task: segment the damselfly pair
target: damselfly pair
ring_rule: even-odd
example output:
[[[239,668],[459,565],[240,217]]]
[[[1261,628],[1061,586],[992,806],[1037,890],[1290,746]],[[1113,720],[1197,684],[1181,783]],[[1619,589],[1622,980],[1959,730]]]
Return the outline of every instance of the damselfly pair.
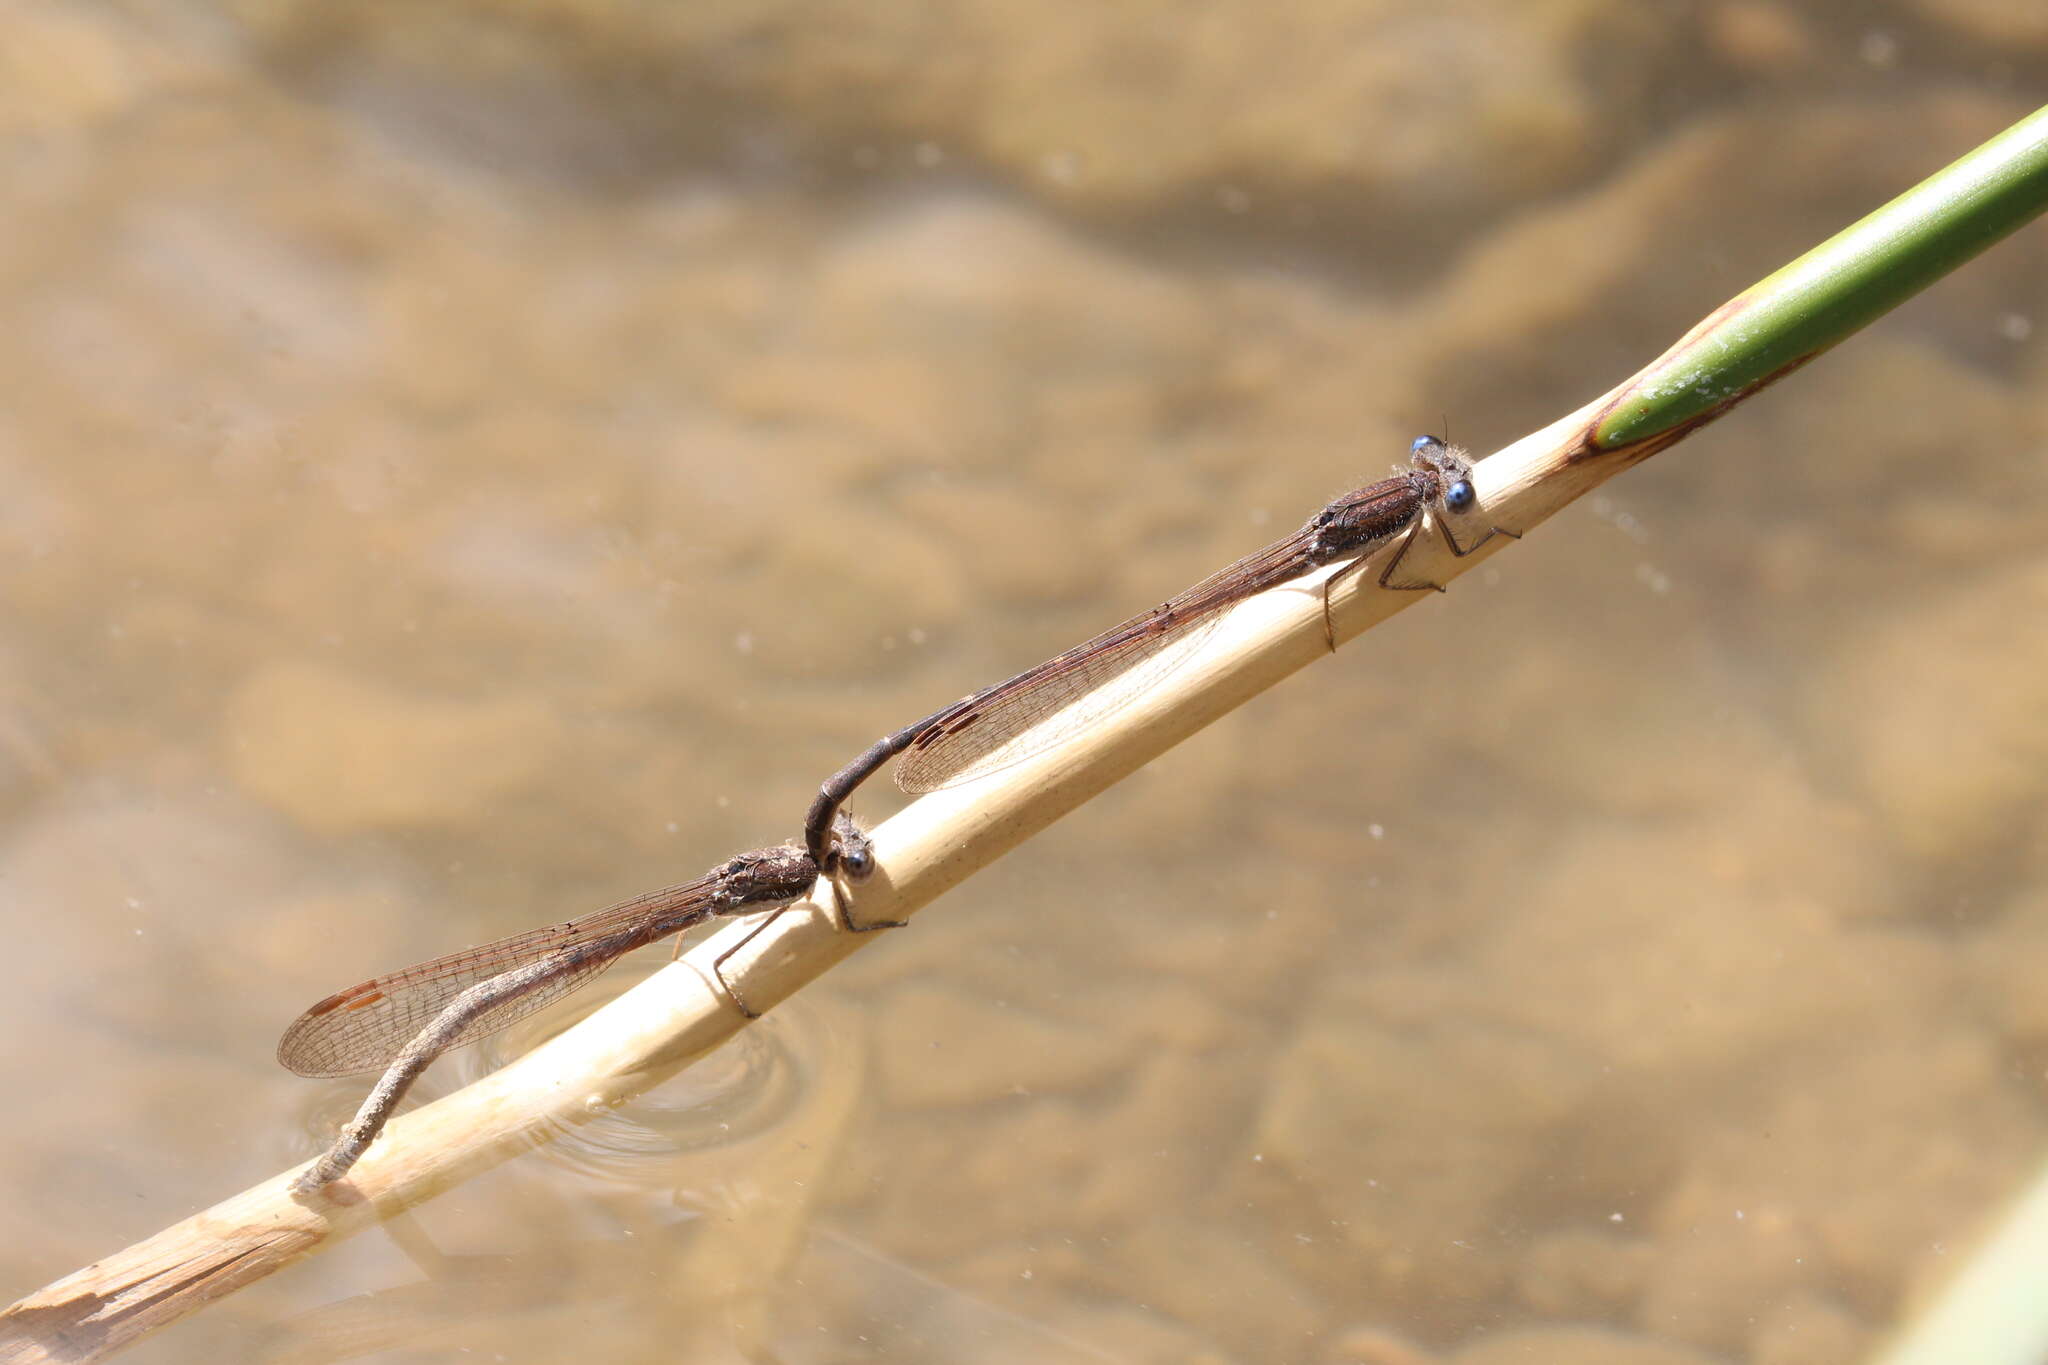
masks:
[[[1462,546],[1451,528],[1478,505],[1469,459],[1437,438],[1425,435],[1412,443],[1410,468],[1333,500],[1297,531],[1071,650],[939,710],[879,740],[825,782],[806,816],[804,847],[784,846],[741,854],[690,883],[651,892],[585,917],[450,954],[368,981],[320,1001],[286,1029],[277,1053],[281,1064],[304,1076],[340,1076],[384,1068],[384,1075],[332,1148],[301,1175],[293,1188],[308,1193],[344,1175],[378,1134],[413,1081],[439,1053],[497,1032],[584,984],[623,955],[717,917],[779,911],[807,895],[821,874],[859,880],[872,869],[868,841],[840,807],[859,785],[900,754],[897,782],[908,792],[932,791],[977,778],[1043,752],[1126,704],[1150,683],[1139,670],[1177,663],[1237,602],[1332,564],[1344,565],[1323,582],[1326,619],[1331,585],[1398,541],[1376,581],[1385,590],[1441,590],[1435,583],[1396,581],[1395,573],[1418,537],[1434,524],[1452,555],[1468,556],[1505,528],[1492,527]]]

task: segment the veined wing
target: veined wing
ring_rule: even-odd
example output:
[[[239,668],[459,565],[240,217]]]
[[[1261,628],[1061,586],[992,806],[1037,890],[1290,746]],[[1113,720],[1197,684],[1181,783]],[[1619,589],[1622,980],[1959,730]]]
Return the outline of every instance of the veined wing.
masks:
[[[606,946],[558,978],[480,1014],[449,1047],[489,1036],[581,987],[625,952],[711,915],[720,878],[715,875],[644,894],[580,918],[468,948],[371,979],[317,1002],[286,1029],[276,1050],[279,1063],[297,1074],[321,1078],[384,1069],[410,1040],[464,990],[501,973],[558,954]]]
[[[898,785],[908,792],[930,792],[999,771],[1040,753],[1125,707],[1189,659],[1230,606],[1248,596],[1307,572],[1307,531],[1299,531],[1223,568],[1160,606],[1148,610],[1035,667],[968,698],[941,714],[908,746],[895,771]],[[1059,722],[1036,728],[1058,714]]]

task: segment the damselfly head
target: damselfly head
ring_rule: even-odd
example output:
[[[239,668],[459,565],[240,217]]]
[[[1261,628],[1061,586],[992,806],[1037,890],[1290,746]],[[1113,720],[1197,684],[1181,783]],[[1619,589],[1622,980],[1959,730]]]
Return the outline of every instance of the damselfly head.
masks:
[[[865,832],[850,813],[842,810],[837,815],[834,824],[838,865],[852,880],[861,881],[872,875],[876,868],[872,845]]]
[[[1472,463],[1462,450],[1432,435],[1422,435],[1411,442],[1411,463],[1419,469],[1435,476],[1434,481],[1444,507],[1449,511],[1463,512],[1476,504],[1476,491],[1471,479]]]

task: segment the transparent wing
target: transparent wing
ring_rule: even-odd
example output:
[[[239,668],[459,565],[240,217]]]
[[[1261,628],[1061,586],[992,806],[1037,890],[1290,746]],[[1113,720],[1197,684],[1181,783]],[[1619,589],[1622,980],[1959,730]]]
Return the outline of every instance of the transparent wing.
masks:
[[[1141,614],[1040,665],[961,702],[919,735],[897,764],[896,781],[906,792],[932,792],[1001,770],[1042,752],[1129,705],[1197,652],[1199,644],[1238,600],[1307,571],[1303,558],[1303,533],[1296,533],[1230,565],[1162,605]]]
[[[303,1076],[334,1077],[381,1069],[463,990],[514,968],[615,937],[619,944],[527,993],[505,1001],[475,1018],[450,1048],[488,1036],[581,987],[625,952],[711,915],[719,878],[710,877],[644,894],[579,919],[514,935],[453,953],[366,981],[316,1003],[286,1029],[277,1048],[279,1063]],[[648,926],[645,934],[629,933],[636,926]]]
[[[1129,705],[1190,657],[1225,613],[1217,611],[1169,631],[1151,635],[1137,634],[1096,648],[1093,652],[998,695],[970,703],[926,731],[907,751],[896,769],[896,781],[906,792],[930,792],[1002,770],[1051,748]]]

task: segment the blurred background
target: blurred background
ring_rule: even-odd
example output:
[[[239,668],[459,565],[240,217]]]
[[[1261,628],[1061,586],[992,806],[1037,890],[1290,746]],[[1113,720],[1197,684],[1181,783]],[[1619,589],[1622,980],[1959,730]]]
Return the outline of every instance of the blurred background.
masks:
[[[793,833],[816,782],[874,737],[1172,594],[1443,432],[1481,454],[1605,391],[1722,301],[2048,98],[2048,14],[2036,0],[1138,3],[357,3],[9,0],[0,21],[0,884],[11,984],[0,1000],[0,1289],[9,1300],[313,1153],[366,1085],[297,1080],[271,1060],[277,1033],[312,1000],[383,969],[595,908]],[[2048,1154],[2048,397],[2048,237],[2037,225],[1843,347],[1076,813],[664,1091],[145,1342],[135,1360],[1314,1362],[1318,1365],[1845,1365],[1865,1358]],[[437,1066],[429,1095],[490,1064],[490,1047]]]

